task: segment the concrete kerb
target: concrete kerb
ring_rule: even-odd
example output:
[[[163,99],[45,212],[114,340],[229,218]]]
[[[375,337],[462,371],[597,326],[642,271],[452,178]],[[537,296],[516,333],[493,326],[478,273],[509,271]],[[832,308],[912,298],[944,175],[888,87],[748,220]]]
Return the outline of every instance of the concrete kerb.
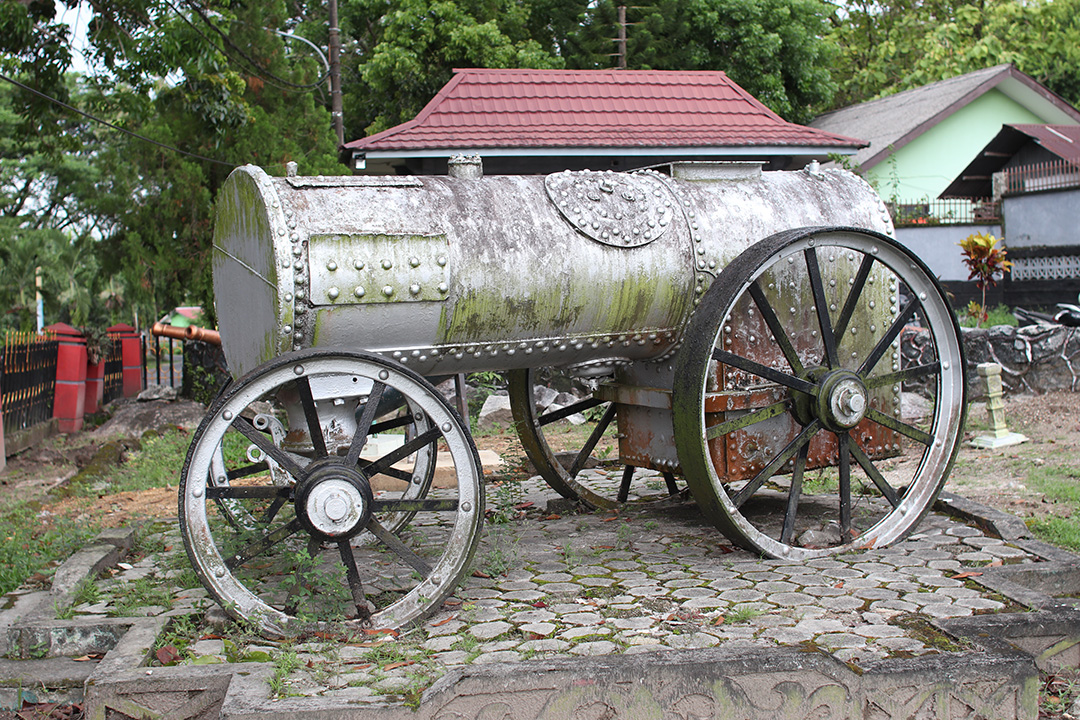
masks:
[[[418,708],[367,702],[360,707],[343,696],[270,699],[267,689],[273,666],[263,663],[148,668],[154,643],[169,617],[46,621],[45,610],[56,611],[54,592],[23,593],[0,616],[0,651],[25,657],[36,648],[68,656],[0,663],[6,701],[19,702],[28,676],[41,679],[33,698],[77,702],[85,698],[87,716],[96,720],[114,715],[249,718],[288,713],[300,719],[480,717],[504,709],[510,717],[582,717],[590,710],[611,716],[648,717],[679,709],[683,716],[806,717],[941,717],[1034,718],[1037,714],[1038,668],[1080,667],[1080,612],[1051,596],[1072,588],[1080,558],[1022,537],[1014,543],[1051,562],[986,568],[971,580],[1039,612],[991,614],[931,621],[934,626],[971,647],[967,651],[849,663],[810,644],[769,647],[741,647],[738,641],[726,641],[719,647],[591,657],[571,657],[460,667],[440,677],[423,695]],[[1003,527],[996,511],[968,502],[962,515],[983,527]],[[100,549],[75,555],[69,562],[83,564],[84,576],[97,573]],[[79,651],[106,653],[98,663],[75,663],[70,656]],[[73,566],[64,568],[64,586],[77,585],[79,574]],[[107,542],[130,546],[131,532]]]

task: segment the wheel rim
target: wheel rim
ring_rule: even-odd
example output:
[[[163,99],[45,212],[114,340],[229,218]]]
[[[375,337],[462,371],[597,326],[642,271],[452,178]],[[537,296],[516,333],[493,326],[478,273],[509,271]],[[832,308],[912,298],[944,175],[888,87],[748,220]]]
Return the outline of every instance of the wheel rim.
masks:
[[[605,433],[617,425],[617,405],[594,397],[587,398],[557,411],[537,414],[533,396],[533,369],[508,372],[508,389],[516,430],[527,456],[546,483],[564,497],[598,509],[614,509],[627,502],[643,503],[667,500],[680,493],[670,472],[657,476],[644,469],[626,465],[616,460],[603,460],[598,463],[598,472],[593,472],[588,462]],[[588,436],[579,442],[562,462],[549,443],[547,429],[556,421],[572,414],[594,409],[599,416]],[[614,455],[618,455],[618,447],[610,448]]]
[[[196,433],[185,462],[180,495],[181,526],[188,554],[204,585],[233,617],[254,622],[268,635],[285,635],[338,624],[392,629],[414,622],[435,610],[463,577],[477,544],[483,515],[482,474],[474,444],[453,410],[423,378],[389,361],[369,354],[309,350],[280,357],[247,375],[213,406]],[[264,410],[291,391],[299,394],[303,428],[290,428],[312,437],[309,457],[285,450],[248,420],[254,409]],[[312,388],[335,404],[357,401],[360,415],[339,443],[313,397]],[[408,425],[416,430],[400,445],[379,450],[374,457],[359,457],[369,435]],[[378,398],[392,389],[402,393],[407,416],[378,420]],[[435,447],[450,461],[450,468],[433,484]],[[251,463],[244,448],[255,443],[265,455],[262,463]],[[288,482],[270,475],[267,458],[279,465]],[[431,466],[394,467],[411,456]],[[236,525],[238,507],[256,526]],[[211,473],[226,472],[228,483],[212,479]]]
[[[783,233],[758,244],[729,264],[707,293],[691,321],[677,361],[673,400],[676,443],[691,492],[706,515],[738,545],[775,557],[802,558],[891,544],[909,533],[929,509],[945,480],[959,446],[965,410],[964,364],[959,330],[943,293],[925,266],[896,242],[874,233],[844,230],[810,229]],[[929,413],[921,422],[901,414],[901,394],[919,383],[929,388]],[[929,339],[917,363],[901,367],[898,343],[902,331],[915,326]]]

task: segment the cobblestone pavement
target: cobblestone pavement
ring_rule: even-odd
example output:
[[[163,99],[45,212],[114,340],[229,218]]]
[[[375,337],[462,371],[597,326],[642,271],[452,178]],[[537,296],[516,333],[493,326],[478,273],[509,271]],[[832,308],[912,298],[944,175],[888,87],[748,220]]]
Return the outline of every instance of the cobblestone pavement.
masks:
[[[166,527],[141,541],[149,555],[133,563],[122,563],[111,576],[75,594],[77,605],[57,610],[62,617],[173,616],[178,620],[158,644],[181,645],[184,664],[273,660],[277,678],[271,692],[284,696],[315,696],[348,703],[401,702],[451,670],[468,664],[509,663],[538,658],[646,653],[669,649],[797,646],[828,651],[841,660],[857,664],[884,659],[964,650],[926,621],[1022,609],[973,582],[982,566],[1035,562],[1039,558],[960,521],[932,513],[910,538],[892,547],[803,562],[762,559],[735,548],[703,519],[691,501],[613,513],[558,512],[559,500],[537,477],[518,487],[489,488],[489,519],[471,578],[424,624],[396,635],[375,635],[292,644],[271,643],[227,625],[188,567],[177,527]]]

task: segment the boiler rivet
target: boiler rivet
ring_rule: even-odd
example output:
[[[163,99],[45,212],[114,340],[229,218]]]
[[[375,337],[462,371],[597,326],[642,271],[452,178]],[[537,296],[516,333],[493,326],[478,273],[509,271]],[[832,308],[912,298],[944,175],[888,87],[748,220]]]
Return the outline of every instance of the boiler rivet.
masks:
[[[336,270],[338,266],[337,265],[335,261],[331,260],[327,263],[327,270],[332,272]]]
[[[331,287],[327,293],[328,297],[332,300],[336,300],[339,295],[339,290],[335,287]]]
[[[414,256],[409,258],[409,263],[411,267],[415,268],[419,266],[420,262],[419,258]]]
[[[380,380],[384,381],[388,379],[389,375],[388,371],[384,369],[379,372],[378,376]]]
[[[295,375],[301,375],[304,373],[304,369],[302,365],[296,365],[293,370]]]
[[[231,421],[233,417],[233,413],[227,410],[222,413],[222,418],[226,421]]]
[[[443,283],[439,283],[438,287],[438,291],[441,293],[447,293],[448,291],[448,287],[447,285],[444,281]]]
[[[364,261],[358,259],[353,262],[354,269],[359,270],[363,270],[365,266]]]
[[[284,296],[284,300],[287,302],[291,302],[293,298],[292,293],[285,293]]]
[[[419,294],[421,290],[421,286],[416,283],[412,283],[409,288],[410,293],[415,296]]]
[[[362,298],[366,293],[365,289],[361,286],[357,286],[354,290],[354,295],[358,298]]]
[[[386,270],[392,269],[393,265],[392,261],[388,259],[384,259],[381,263],[382,269]]]
[[[298,331],[298,332],[294,333],[294,340],[298,341],[298,342],[303,340],[303,333]]]
[[[285,325],[282,329],[282,334],[285,335],[289,335],[292,331],[292,327],[289,325]]]
[[[388,285],[383,287],[382,291],[384,295],[388,297],[392,296],[394,292],[394,288]]]
[[[447,259],[445,255],[441,255],[437,257],[436,261],[439,266],[445,266],[447,263]]]

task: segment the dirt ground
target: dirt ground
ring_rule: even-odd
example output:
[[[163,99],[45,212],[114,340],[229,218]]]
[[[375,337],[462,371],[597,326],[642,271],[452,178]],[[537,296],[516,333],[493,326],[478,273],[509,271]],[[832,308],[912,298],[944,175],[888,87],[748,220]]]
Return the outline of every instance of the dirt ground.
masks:
[[[8,468],[0,473],[0,507],[15,499],[38,499],[52,516],[94,521],[109,527],[124,525],[136,518],[170,518],[176,516],[176,487],[54,500],[46,491],[64,483],[91,459],[98,448],[117,433],[134,437],[149,429],[175,424],[193,431],[202,412],[195,403],[154,401],[153,408],[144,403],[120,407],[110,424],[93,431],[55,438],[8,460]],[[1023,517],[1038,517],[1062,511],[1059,506],[1045,502],[1041,494],[1026,484],[1028,470],[1047,464],[1080,464],[1080,393],[1056,392],[1038,396],[1022,395],[1006,398],[1005,409],[1009,429],[1029,437],[1028,443],[998,450],[982,450],[964,446],[946,488],[962,496]],[[496,451],[512,466],[524,456],[516,437],[510,431],[476,437],[479,449]],[[988,427],[985,406],[975,403],[970,410],[968,439]]]

